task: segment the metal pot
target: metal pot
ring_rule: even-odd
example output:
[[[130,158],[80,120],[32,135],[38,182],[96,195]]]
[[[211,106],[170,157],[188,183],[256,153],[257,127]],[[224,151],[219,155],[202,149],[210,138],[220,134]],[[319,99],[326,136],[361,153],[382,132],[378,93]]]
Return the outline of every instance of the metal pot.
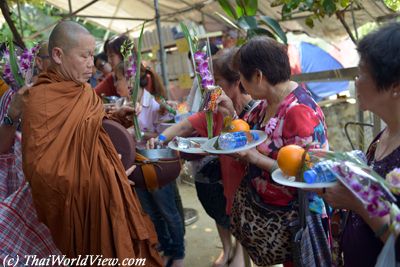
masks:
[[[137,149],[137,152],[141,154],[152,161],[162,160],[175,159],[179,157],[178,154],[178,152],[169,148],[162,148],[160,149]]]

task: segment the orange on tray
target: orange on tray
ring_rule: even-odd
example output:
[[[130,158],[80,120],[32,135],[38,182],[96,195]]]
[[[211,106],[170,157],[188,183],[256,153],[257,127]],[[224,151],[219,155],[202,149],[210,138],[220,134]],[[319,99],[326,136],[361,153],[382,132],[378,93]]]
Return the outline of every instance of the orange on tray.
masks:
[[[302,160],[303,154],[305,151],[305,149],[297,145],[288,145],[283,147],[279,150],[277,158],[277,162],[279,167],[282,171],[285,174],[289,176],[296,176],[298,173],[301,167]],[[309,160],[309,155],[306,155],[306,160]]]
[[[229,128],[229,132],[234,132],[243,131],[248,132],[250,131],[250,127],[248,123],[245,121],[241,119],[236,119],[232,121],[231,122]]]

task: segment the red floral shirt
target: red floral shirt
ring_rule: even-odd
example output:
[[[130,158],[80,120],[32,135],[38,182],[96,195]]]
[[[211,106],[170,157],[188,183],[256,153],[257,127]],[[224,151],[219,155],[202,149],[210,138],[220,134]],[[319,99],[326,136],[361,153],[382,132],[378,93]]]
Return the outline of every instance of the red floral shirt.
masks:
[[[261,153],[276,160],[279,149],[284,146],[291,144],[295,144],[304,147],[308,144],[313,143],[312,148],[328,149],[327,132],[324,115],[321,109],[312,98],[310,93],[305,89],[299,86],[284,99],[279,106],[275,116],[270,119],[266,125],[263,125],[267,105],[266,101],[253,110],[248,120],[253,125],[253,129],[262,130],[266,132],[268,136],[267,140],[257,148]],[[261,170],[255,166],[250,165],[248,169],[248,174],[252,178],[251,182],[256,191],[265,203],[283,206],[288,205],[296,191],[295,189],[277,184],[271,179],[269,171]]]

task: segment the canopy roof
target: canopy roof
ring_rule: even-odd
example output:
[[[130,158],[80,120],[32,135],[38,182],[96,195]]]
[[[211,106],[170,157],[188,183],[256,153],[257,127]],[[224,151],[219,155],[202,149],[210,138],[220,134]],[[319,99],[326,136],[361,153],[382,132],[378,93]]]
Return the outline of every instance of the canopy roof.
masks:
[[[111,30],[118,33],[131,32],[137,36],[141,24],[145,19],[150,21],[146,29],[156,26],[154,21],[155,15],[154,0],[45,0],[49,3],[61,9],[65,10],[67,15],[71,6],[71,11],[75,12],[83,7],[88,6],[75,14]],[[185,19],[194,21],[198,23],[202,22],[208,32],[221,30],[226,27],[226,23],[221,20],[215,13],[216,11],[225,14],[216,0],[159,0],[160,17],[163,24],[170,23],[176,24]],[[283,29],[289,31],[303,31],[313,36],[323,38],[327,40],[334,41],[344,38],[347,34],[343,26],[338,19],[334,16],[324,19],[321,23],[317,21],[312,29],[305,25],[305,17],[308,13],[298,13],[292,20],[280,22]],[[345,19],[351,29],[354,30],[354,26],[358,27],[367,22],[378,20],[384,20],[385,18],[396,14],[385,6],[382,1],[376,0],[365,0],[356,2],[359,3],[345,13]],[[261,0],[259,3],[258,15],[266,15],[281,21],[281,7],[272,8],[271,5],[272,0]],[[354,14],[355,26],[353,22],[352,14]]]

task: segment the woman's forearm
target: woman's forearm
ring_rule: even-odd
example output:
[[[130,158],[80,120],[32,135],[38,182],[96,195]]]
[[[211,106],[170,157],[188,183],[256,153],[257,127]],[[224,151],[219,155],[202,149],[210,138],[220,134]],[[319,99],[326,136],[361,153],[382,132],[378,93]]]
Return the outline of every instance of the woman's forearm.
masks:
[[[194,129],[192,125],[188,119],[186,119],[184,120],[171,126],[165,130],[163,131],[162,136],[163,134],[166,138],[166,142],[170,141],[171,140],[176,136],[185,137],[192,135],[192,134],[194,131]]]
[[[389,236],[389,234],[390,216],[388,215],[384,217],[371,217],[366,209],[363,205],[360,205],[360,206],[355,212],[363,218],[363,219],[369,226],[377,236],[382,242],[385,242]]]
[[[263,170],[270,171],[274,168],[274,166],[276,163],[276,161],[264,155],[257,150],[255,148],[254,151],[250,152],[247,157],[247,161],[252,164]]]

